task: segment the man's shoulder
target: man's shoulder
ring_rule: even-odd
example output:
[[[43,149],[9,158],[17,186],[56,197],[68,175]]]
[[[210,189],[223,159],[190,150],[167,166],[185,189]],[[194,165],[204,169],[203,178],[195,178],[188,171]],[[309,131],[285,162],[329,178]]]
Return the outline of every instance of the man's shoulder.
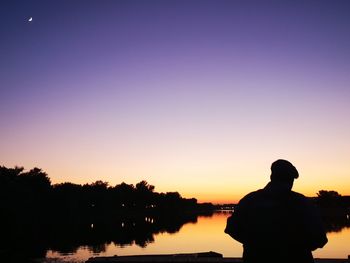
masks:
[[[292,199],[294,204],[300,207],[309,208],[311,207],[309,206],[313,206],[313,205],[310,199],[302,194],[292,191],[291,192]]]
[[[239,202],[240,203],[248,203],[255,202],[259,200],[263,200],[267,198],[269,198],[269,196],[265,189],[260,189],[249,193],[242,198]],[[309,199],[302,194],[297,192],[291,191],[290,192],[289,196],[295,201],[301,203],[308,203],[309,201]]]
[[[254,200],[261,198],[263,194],[263,189],[260,189],[249,193],[243,197],[240,201],[240,203],[244,203],[252,201],[256,201]]]
[[[291,191],[291,196],[296,199],[302,201],[307,201],[308,199],[307,197],[302,194],[297,192]]]

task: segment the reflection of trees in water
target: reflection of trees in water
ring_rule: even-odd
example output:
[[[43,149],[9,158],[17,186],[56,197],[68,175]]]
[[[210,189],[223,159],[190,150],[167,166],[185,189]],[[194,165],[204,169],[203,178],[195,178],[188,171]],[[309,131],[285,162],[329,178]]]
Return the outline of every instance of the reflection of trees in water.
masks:
[[[107,245],[113,243],[119,246],[124,246],[136,244],[141,247],[145,247],[150,243],[154,242],[154,235],[162,232],[173,233],[178,232],[183,225],[188,222],[196,222],[198,216],[191,214],[181,216],[177,215],[162,215],[146,216],[142,215],[130,217],[123,217],[101,220],[92,224],[88,222],[84,224],[74,224],[70,225],[62,224],[52,229],[50,235],[52,238],[48,240],[48,247],[53,250],[63,253],[75,252],[80,246],[86,246],[95,253],[99,253],[105,251]]]
[[[339,232],[345,228],[350,227],[350,196],[341,196],[337,191],[332,191],[320,190],[317,194],[317,198],[314,198],[315,203],[319,206],[323,219],[325,226],[327,232]]]
[[[97,253],[105,250],[106,245],[112,243],[122,246],[134,244],[143,247],[154,241],[154,235],[161,232],[176,233],[186,222],[196,222],[196,214],[201,211],[214,209],[212,204],[198,204],[195,198],[185,199],[177,192],[158,193],[154,191],[155,187],[143,180],[135,185],[123,183],[113,186],[101,181],[83,185],[68,183],[52,185],[49,177],[41,169],[35,168],[27,172],[22,167],[8,168],[0,165],[0,258],[9,255],[22,257],[45,256],[46,250],[50,249],[64,253],[73,253],[81,246],[88,246],[92,251]]]
[[[197,214],[171,215],[160,214],[150,216],[139,215],[135,215],[131,217],[122,217],[108,218],[92,223],[86,220],[82,219],[79,223],[66,220],[63,218],[57,218],[48,224],[39,226],[34,223],[30,226],[21,226],[19,231],[12,228],[6,228],[9,230],[1,236],[1,247],[11,256],[21,250],[22,256],[37,257],[44,257],[48,249],[64,254],[75,253],[80,247],[84,246],[94,253],[100,253],[105,251],[108,245],[112,243],[122,247],[135,244],[141,247],[145,247],[150,243],[154,242],[154,235],[162,232],[173,233],[178,232],[184,224],[190,222],[194,223],[197,222]]]
[[[347,215],[343,217],[324,217],[323,219],[324,223],[327,233],[336,232],[340,232],[344,229],[346,228],[350,228],[350,221]]]

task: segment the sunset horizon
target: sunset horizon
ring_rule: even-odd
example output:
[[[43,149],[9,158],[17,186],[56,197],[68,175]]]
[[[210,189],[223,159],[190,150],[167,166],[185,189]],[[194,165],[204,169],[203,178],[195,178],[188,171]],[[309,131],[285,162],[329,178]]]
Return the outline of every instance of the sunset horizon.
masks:
[[[50,179],[52,185],[55,185],[67,183],[82,185],[92,184],[98,181],[100,181],[108,184],[109,187],[113,187],[122,183],[124,183],[135,186],[138,182],[145,181],[155,187],[155,192],[163,193],[172,192],[177,192],[184,198],[195,198],[200,203],[211,203],[215,205],[232,204],[237,204],[241,198],[251,191],[262,189],[270,180],[270,173],[266,176],[262,176],[262,184],[257,183],[248,187],[245,189],[236,190],[236,192],[232,191],[233,187],[227,187],[229,193],[225,193],[216,192],[214,187],[213,191],[199,192],[194,192],[189,188],[183,186],[178,188],[187,190],[187,192],[174,188],[165,188],[159,189],[159,187],[146,179],[141,178],[137,181],[131,182],[126,180],[118,182],[112,182],[104,180],[103,176],[99,177],[96,177],[96,180],[90,181],[54,181],[47,172],[43,169],[39,167],[33,167],[29,168],[19,165],[15,165],[12,167],[6,167],[9,168],[16,168],[14,167],[23,168],[23,172],[27,172],[34,168],[38,168],[45,172]],[[298,185],[293,190],[301,193],[307,197],[317,197],[318,192],[323,190],[328,191],[334,191],[338,193],[343,196],[350,196],[347,191],[343,192],[335,188],[325,188],[319,189],[314,192],[309,192],[302,189],[298,189]],[[266,182],[263,182],[264,178]],[[295,182],[297,185],[298,181]]]
[[[0,3],[0,230],[0,257],[4,262],[73,263],[121,262],[124,255],[137,256],[138,260],[149,262],[161,254],[166,259],[196,262],[232,262],[344,262],[349,258],[350,223],[350,1],[307,0],[58,0],[5,0]]]
[[[71,182],[81,184],[102,180],[114,185],[124,181],[133,184],[145,180],[155,186],[158,192],[178,191],[185,197],[195,197],[201,202],[236,202],[249,192],[263,188],[269,181],[271,163],[280,158],[290,160],[301,174],[292,189],[307,196],[315,196],[319,190],[334,190],[343,195],[350,195],[350,103],[349,4],[344,2],[312,1],[287,1],[283,4],[276,1],[204,1],[114,1],[98,4],[94,1],[64,1],[48,3],[44,1],[7,2],[1,10],[1,91],[0,117],[2,124],[0,135],[0,164],[7,167],[22,166],[28,169],[39,167],[49,175],[53,183]]]

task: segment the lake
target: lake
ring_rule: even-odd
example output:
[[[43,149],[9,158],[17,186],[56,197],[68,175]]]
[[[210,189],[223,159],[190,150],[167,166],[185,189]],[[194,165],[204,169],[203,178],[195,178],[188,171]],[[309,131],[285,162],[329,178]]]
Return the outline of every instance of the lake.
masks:
[[[227,217],[231,214],[228,212],[217,212],[209,216],[198,216],[196,221],[186,223],[180,227],[179,231],[165,232],[160,232],[153,235],[146,244],[138,245],[134,243],[122,245],[118,244],[113,241],[107,241],[104,245],[99,244],[96,246],[81,246],[77,248],[73,252],[65,253],[49,250],[46,253],[46,259],[52,259],[56,258],[65,261],[85,262],[89,257],[98,256],[129,255],[136,254],[158,254],[189,253],[213,251],[223,254],[226,257],[241,257],[242,253],[242,245],[224,233],[224,230]],[[350,227],[345,227],[335,230],[338,232],[328,232],[327,236],[329,240],[325,247],[317,250],[313,252],[314,257],[325,258],[347,258],[350,253]],[[154,222],[149,218],[144,219],[151,225]],[[89,226],[93,229],[93,225]]]

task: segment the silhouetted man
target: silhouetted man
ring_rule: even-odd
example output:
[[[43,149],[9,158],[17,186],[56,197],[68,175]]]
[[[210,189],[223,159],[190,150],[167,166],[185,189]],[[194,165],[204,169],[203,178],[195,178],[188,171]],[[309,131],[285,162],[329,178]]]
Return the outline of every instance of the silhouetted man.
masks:
[[[306,197],[301,194],[291,191],[294,181],[299,175],[297,169],[289,162],[285,160],[278,160],[272,163],[270,181],[263,189],[250,193],[240,200],[232,216],[228,218],[225,232],[235,239],[243,244],[243,259],[245,263],[267,262],[296,263],[308,263],[313,262],[312,250],[323,247],[327,242],[327,238],[320,218],[315,208]]]

